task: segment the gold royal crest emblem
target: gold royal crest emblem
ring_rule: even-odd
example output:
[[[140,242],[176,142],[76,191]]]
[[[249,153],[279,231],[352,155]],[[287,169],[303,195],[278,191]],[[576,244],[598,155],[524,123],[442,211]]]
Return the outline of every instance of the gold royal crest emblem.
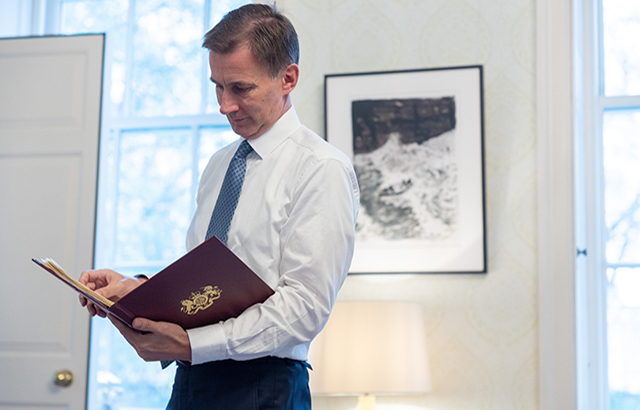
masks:
[[[212,305],[215,300],[220,298],[222,290],[215,286],[208,285],[202,288],[197,292],[192,292],[190,298],[181,301],[182,306],[181,311],[189,315],[195,315],[198,311],[207,309]]]

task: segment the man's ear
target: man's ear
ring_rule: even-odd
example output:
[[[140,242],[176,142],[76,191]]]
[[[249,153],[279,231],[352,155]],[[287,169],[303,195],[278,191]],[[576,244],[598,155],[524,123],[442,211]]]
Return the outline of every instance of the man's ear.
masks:
[[[290,64],[284,71],[281,78],[282,79],[283,91],[285,95],[291,93],[296,86],[298,81],[299,75],[299,68],[297,64]]]

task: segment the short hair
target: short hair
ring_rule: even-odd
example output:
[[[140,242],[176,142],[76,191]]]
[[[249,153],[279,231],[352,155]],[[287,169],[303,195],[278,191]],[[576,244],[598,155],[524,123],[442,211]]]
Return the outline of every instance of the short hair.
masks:
[[[273,79],[291,64],[298,64],[299,58],[299,46],[297,34],[290,20],[283,15],[272,6],[265,4],[247,4],[226,14],[220,22],[205,35],[203,47],[217,53],[224,54],[234,52],[242,45],[247,45],[262,67],[266,69]]]

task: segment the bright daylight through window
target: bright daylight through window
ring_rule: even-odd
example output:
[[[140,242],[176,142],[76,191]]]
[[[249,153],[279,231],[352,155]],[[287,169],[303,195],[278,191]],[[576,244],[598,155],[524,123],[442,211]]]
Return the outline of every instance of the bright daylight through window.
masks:
[[[638,345],[640,338],[640,173],[637,165],[640,155],[640,55],[637,48],[637,42],[640,37],[640,3],[636,0],[602,0],[602,19],[603,69],[599,102],[602,125],[602,137],[604,176],[604,221],[607,233],[606,243],[607,311],[608,370],[610,410],[625,410],[640,409],[640,352]]]
[[[52,0],[48,9],[51,32],[66,34],[106,32],[105,78],[101,146],[98,217],[95,267],[110,268],[125,274],[155,273],[184,253],[186,232],[195,208],[195,194],[200,175],[212,153],[237,137],[220,114],[209,78],[207,53],[201,47],[203,36],[226,12],[247,2],[235,0]],[[174,374],[173,370],[162,371],[158,363],[144,363],[107,320],[93,318],[92,325],[88,410],[123,409],[163,409],[168,401]]]

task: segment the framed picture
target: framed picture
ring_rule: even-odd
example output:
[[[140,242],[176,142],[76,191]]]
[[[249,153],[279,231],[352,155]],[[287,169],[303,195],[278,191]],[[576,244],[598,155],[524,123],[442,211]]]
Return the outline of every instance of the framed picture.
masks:
[[[327,141],[348,155],[353,162],[361,192],[361,203],[356,229],[356,247],[350,273],[485,273],[487,269],[484,198],[483,117],[482,65],[433,69],[325,75],[325,125]]]

